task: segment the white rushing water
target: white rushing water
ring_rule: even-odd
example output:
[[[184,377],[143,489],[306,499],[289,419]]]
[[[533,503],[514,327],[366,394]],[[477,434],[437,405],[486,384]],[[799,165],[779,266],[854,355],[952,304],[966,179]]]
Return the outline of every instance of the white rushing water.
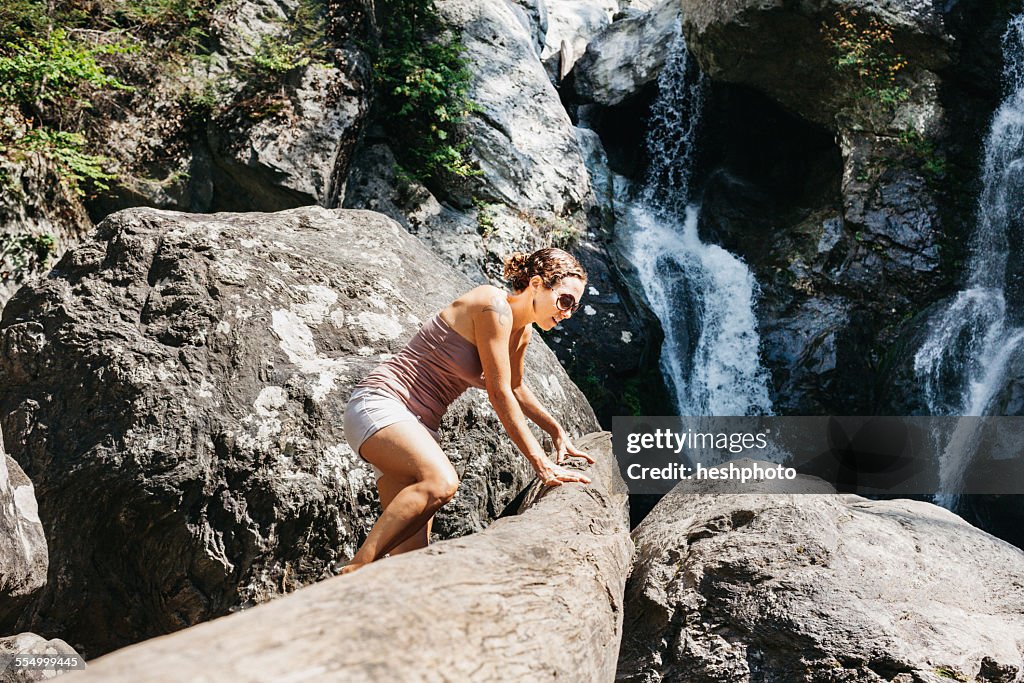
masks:
[[[1009,365],[1024,349],[1024,330],[1010,313],[1014,303],[1008,288],[1008,266],[1011,244],[1011,233],[1024,219],[1024,14],[1013,17],[1003,37],[1004,77],[1007,94],[993,116],[984,147],[981,192],[978,203],[976,225],[971,239],[966,286],[931,324],[928,337],[915,356],[914,367],[930,412],[935,415],[983,416],[991,413],[993,397],[1005,386]],[[975,448],[976,421],[963,421],[963,429],[958,429],[942,454],[940,464],[940,489],[945,492],[960,492]],[[956,493],[946,493],[936,500],[949,508],[956,504]]]
[[[697,232],[699,207],[688,203],[696,133],[703,103],[704,77],[693,65],[680,30],[658,82],[659,94],[654,103],[646,142],[650,165],[644,183],[637,190],[619,225],[629,259],[635,267],[649,304],[659,319],[666,334],[661,355],[662,370],[675,397],[679,415],[749,415],[772,414],[766,373],[759,360],[759,345],[754,308],[757,283],[743,261],[720,247],[700,242]]]

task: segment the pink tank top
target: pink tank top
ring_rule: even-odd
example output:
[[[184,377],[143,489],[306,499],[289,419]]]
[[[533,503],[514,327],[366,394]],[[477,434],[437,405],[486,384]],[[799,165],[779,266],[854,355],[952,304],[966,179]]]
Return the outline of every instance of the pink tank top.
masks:
[[[448,406],[470,386],[485,388],[478,350],[475,345],[458,334],[437,314],[420,329],[400,352],[374,369],[357,387],[372,387],[381,389],[397,397],[430,429],[436,430]]]

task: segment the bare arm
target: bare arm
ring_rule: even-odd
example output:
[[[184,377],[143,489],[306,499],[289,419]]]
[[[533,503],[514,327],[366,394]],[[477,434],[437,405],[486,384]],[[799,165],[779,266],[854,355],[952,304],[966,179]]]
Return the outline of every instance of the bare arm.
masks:
[[[522,409],[512,389],[512,372],[509,346],[512,327],[512,310],[502,294],[495,294],[491,299],[474,317],[474,327],[478,350],[483,368],[488,397],[500,420],[513,442],[525,456],[545,484],[555,485],[568,481],[590,482],[588,478],[573,472],[556,467],[547,457],[540,445],[529,429]]]
[[[524,382],[513,390],[514,395],[526,417],[536,424],[553,438],[565,433],[561,425],[548,413]]]
[[[523,333],[522,337],[512,357],[512,383],[514,395],[524,414],[544,431],[551,436],[556,452],[556,462],[560,462],[565,455],[582,457],[591,463],[595,461],[586,453],[575,448],[564,428],[546,410],[524,381],[525,351],[533,331],[528,327]]]

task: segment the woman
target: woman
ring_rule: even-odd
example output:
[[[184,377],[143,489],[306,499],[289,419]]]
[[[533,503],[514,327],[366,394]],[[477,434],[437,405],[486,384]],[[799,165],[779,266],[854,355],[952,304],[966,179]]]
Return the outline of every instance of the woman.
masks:
[[[590,483],[586,476],[558,465],[566,455],[594,460],[574,447],[563,427],[547,413],[523,381],[525,352],[535,324],[548,331],[578,310],[588,276],[575,258],[561,249],[545,248],[531,254],[515,253],[505,263],[504,274],[515,292],[511,294],[491,285],[479,286],[456,299],[425,325],[401,352],[378,367],[358,385],[346,409],[344,429],[351,448],[374,467],[383,513],[343,573],[351,572],[387,554],[396,554],[427,546],[434,513],[454,496],[459,482],[456,471],[438,444],[437,426],[449,404],[470,386],[484,388],[503,426],[545,485],[554,486],[569,482]],[[555,449],[555,463],[550,460],[526,424],[527,417],[551,436]]]

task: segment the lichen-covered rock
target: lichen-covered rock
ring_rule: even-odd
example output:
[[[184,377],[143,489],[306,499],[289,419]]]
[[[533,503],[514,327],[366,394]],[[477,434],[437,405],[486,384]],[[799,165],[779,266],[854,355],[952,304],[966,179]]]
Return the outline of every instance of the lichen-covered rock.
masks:
[[[352,554],[378,513],[370,468],[348,449],[342,431],[342,411],[353,386],[376,364],[399,349],[426,319],[469,285],[393,221],[372,212],[306,208],[277,213],[190,215],[146,209],[120,212],[103,221],[92,240],[67,253],[47,280],[23,289],[7,307],[0,325],[0,418],[11,452],[35,483],[50,550],[50,579],[19,628],[59,634],[88,656],[184,627],[318,580],[332,561],[343,561]],[[483,393],[473,390],[452,407],[442,427],[443,445],[463,480],[458,496],[439,516],[435,528],[441,536],[456,536],[480,529],[496,517],[533,473],[505,436]],[[558,419],[575,434],[595,429],[594,413],[540,341],[528,351],[527,380]]]
[[[665,0],[646,13],[626,17],[614,22],[588,44],[586,52],[575,64],[573,71],[573,89],[582,100],[608,106],[616,105],[628,98],[639,94],[645,86],[656,81],[668,56],[669,48],[679,31],[680,13],[679,0]]]
[[[32,483],[15,460],[6,454],[0,442],[0,620],[15,618],[31,596],[45,584],[48,564],[47,546],[42,524],[38,515],[38,508]]]
[[[0,683],[26,683],[49,680],[72,669],[84,668],[84,660],[68,643],[58,638],[48,639],[33,633],[24,632],[14,636],[0,638],[0,664],[7,664],[8,658],[17,655],[34,655],[45,658],[73,659],[75,663],[82,662],[83,666],[55,666],[48,669],[42,668],[14,668],[9,666],[5,669],[0,669]]]
[[[618,681],[864,681],[937,682],[942,680],[1017,681],[1024,667],[1019,644],[1024,636],[1024,552],[967,524],[956,515],[928,503],[907,500],[873,501],[850,495],[778,494],[729,495],[682,485],[665,497],[634,532],[637,554],[626,596],[625,632]]]

